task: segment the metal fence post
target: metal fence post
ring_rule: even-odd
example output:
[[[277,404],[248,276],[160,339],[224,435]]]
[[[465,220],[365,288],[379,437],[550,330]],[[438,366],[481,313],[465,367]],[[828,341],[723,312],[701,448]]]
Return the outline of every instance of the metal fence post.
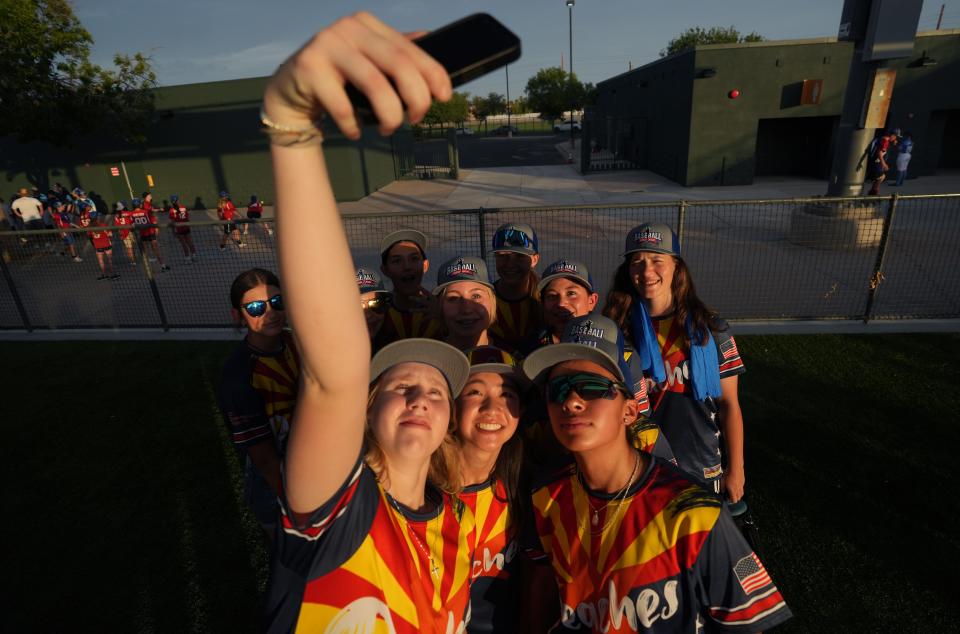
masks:
[[[484,210],[481,206],[478,210],[479,238],[479,242],[481,258],[485,260],[486,258],[486,252],[485,223]]]
[[[17,290],[12,277],[9,271],[4,254],[0,253],[0,270],[9,288],[18,312],[25,328],[28,332],[32,332],[33,328],[29,320],[21,298]]]
[[[688,205],[686,201],[680,200],[678,207],[677,230],[677,236],[680,243],[682,246],[684,239],[684,231],[686,211]]]
[[[883,225],[876,263],[874,267],[874,272],[870,280],[867,302],[863,319],[864,324],[868,323],[872,315],[880,283],[884,280],[883,268],[892,225],[897,207],[899,194],[894,193],[891,197],[887,214]]]
[[[145,273],[157,308],[161,323],[161,327],[165,332],[169,332],[169,326],[163,305],[149,261],[146,251],[143,246],[142,240],[137,240],[141,256],[141,262]],[[159,240],[159,225],[145,225],[148,227],[155,227],[158,231],[157,239]]]

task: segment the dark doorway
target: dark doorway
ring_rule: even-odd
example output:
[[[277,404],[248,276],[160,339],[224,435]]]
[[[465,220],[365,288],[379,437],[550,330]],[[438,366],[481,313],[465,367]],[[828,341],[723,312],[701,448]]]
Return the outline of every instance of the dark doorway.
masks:
[[[827,179],[829,176],[832,159],[834,133],[839,117],[804,117],[794,118],[760,119],[758,123],[755,170],[757,176],[786,175]]]
[[[931,119],[942,118],[943,124],[942,142],[939,160],[937,164],[937,169],[955,169],[960,168],[960,110],[948,110],[932,113]]]

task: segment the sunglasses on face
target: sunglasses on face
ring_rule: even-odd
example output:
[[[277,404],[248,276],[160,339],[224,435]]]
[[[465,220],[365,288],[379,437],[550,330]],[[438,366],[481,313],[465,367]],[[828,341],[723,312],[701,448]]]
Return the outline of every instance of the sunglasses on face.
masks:
[[[632,398],[628,388],[624,383],[612,380],[602,376],[590,373],[578,373],[557,376],[549,380],[547,384],[547,400],[558,405],[564,403],[572,391],[577,393],[582,400],[589,401],[601,399],[614,400],[618,391],[628,398]]]
[[[531,249],[535,249],[531,239],[522,231],[511,229],[505,231],[501,234],[495,235],[494,245],[494,249],[505,247],[519,247]]]
[[[273,311],[284,311],[284,306],[281,294],[277,294],[266,300],[257,300],[243,304],[242,308],[250,317],[262,317],[266,312],[268,302]]]
[[[387,298],[380,297],[367,300],[361,300],[361,307],[364,311],[369,310],[376,314],[385,314],[389,307],[389,299]]]

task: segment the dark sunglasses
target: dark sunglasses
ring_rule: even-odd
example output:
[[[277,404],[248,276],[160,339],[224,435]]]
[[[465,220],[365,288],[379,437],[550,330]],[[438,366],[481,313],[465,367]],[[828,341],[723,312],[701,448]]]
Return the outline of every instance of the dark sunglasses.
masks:
[[[376,314],[385,314],[390,306],[390,303],[388,298],[381,297],[368,300],[361,300],[361,308],[364,310],[369,310]]]
[[[256,300],[242,305],[242,307],[247,314],[252,317],[262,317],[266,312],[268,302],[273,311],[284,311],[283,299],[281,294],[277,294],[266,300]]]
[[[547,400],[558,405],[564,403],[569,396],[571,391],[576,392],[583,400],[588,401],[596,400],[601,398],[610,400],[615,399],[618,391],[628,398],[632,398],[632,394],[624,383],[612,380],[602,376],[590,373],[576,373],[556,376],[547,382]]]
[[[521,247],[536,250],[537,246],[525,232],[513,229],[510,229],[496,235],[494,239],[493,249],[505,247]]]

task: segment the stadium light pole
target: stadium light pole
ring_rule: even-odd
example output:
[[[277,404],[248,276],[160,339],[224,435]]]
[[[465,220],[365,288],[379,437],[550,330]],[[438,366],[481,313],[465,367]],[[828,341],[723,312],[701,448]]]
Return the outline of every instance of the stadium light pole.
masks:
[[[569,40],[569,66],[570,78],[569,82],[570,88],[570,97],[573,98],[573,47],[572,24],[572,10],[575,4],[575,0],[564,0],[568,8]],[[574,127],[573,122],[574,118],[573,114],[574,108],[572,101],[571,103],[570,120],[571,156],[575,148],[574,143]]]

